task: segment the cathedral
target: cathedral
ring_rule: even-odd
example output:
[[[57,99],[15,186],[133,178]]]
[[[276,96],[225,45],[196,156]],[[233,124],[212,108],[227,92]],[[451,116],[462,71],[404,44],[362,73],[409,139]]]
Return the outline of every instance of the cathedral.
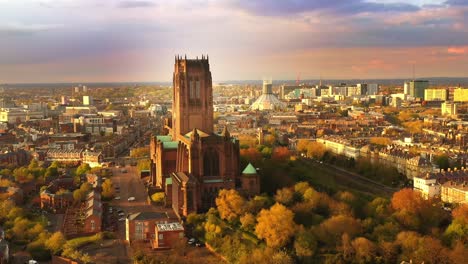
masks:
[[[164,190],[167,205],[171,205],[177,215],[181,217],[193,212],[204,212],[215,205],[215,199],[220,189],[236,189],[248,195],[254,195],[259,193],[259,177],[250,164],[241,174],[240,167],[239,141],[231,136],[226,127],[221,134],[213,133],[213,102],[212,79],[209,64],[208,56],[204,56],[200,59],[189,59],[176,56],[175,61],[173,79],[173,96],[172,117],[165,120],[166,135],[153,136],[151,140],[151,183],[155,186]]]

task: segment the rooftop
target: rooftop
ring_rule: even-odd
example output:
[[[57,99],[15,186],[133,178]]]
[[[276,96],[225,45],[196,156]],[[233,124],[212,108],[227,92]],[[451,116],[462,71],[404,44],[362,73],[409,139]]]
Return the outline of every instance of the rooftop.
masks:
[[[140,212],[132,214],[131,214],[126,218],[129,220],[152,220],[157,219],[168,218],[168,216],[166,213],[154,212]]]
[[[250,163],[249,163],[243,171],[242,174],[257,174],[257,172],[254,166]]]
[[[183,226],[180,223],[176,222],[172,222],[174,223],[158,224],[156,225],[156,229],[159,231],[182,231],[184,230]]]

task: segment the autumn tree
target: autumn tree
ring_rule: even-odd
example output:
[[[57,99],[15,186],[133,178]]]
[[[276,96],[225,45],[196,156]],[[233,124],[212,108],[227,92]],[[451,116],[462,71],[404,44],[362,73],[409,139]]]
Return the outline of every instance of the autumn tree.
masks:
[[[115,193],[115,189],[111,180],[110,179],[106,179],[102,185],[102,194],[103,198],[109,199],[113,197]]]
[[[240,156],[246,159],[248,161],[246,162],[256,163],[260,162],[262,159],[262,155],[258,149],[254,147],[248,147],[250,148],[240,150]]]
[[[346,233],[352,238],[361,232],[361,226],[360,222],[351,216],[337,215],[330,218],[321,223],[316,230],[316,234],[320,240],[329,245],[334,245],[338,241],[339,241],[343,234]]]
[[[373,261],[377,254],[377,248],[374,243],[367,239],[363,237],[358,237],[351,242],[351,244],[354,250],[355,258],[358,264],[359,263],[373,263]]]
[[[227,220],[231,222],[238,218],[245,210],[246,202],[244,198],[235,190],[231,189],[229,190],[223,189],[219,191],[218,196],[215,201],[221,218]]]
[[[277,161],[286,161],[290,159],[291,154],[288,148],[286,147],[275,147],[272,154],[272,160]]]
[[[278,203],[277,203],[269,209],[262,209],[259,214],[257,218],[257,224],[255,228],[255,232],[258,237],[265,240],[268,246],[274,248],[279,248],[285,245],[290,239],[293,235],[296,229],[294,221],[294,215],[292,211],[288,209],[284,206]]]
[[[294,240],[294,248],[296,255],[300,258],[307,258],[312,257],[315,253],[317,246],[317,242],[312,232],[301,227],[297,233],[296,234]]]
[[[468,243],[468,205],[465,204],[460,205],[452,211],[452,215],[453,219],[451,224],[447,228],[444,233],[444,237],[449,243],[453,244],[459,241],[463,243]]]
[[[322,159],[326,151],[326,150],[325,146],[321,143],[317,142],[310,142],[307,149],[307,156],[316,159]]]
[[[150,149],[147,147],[141,147],[139,148],[135,148],[130,151],[130,157],[135,158],[149,157],[150,153]]]
[[[254,215],[250,213],[247,213],[240,217],[240,219],[241,227],[245,230],[253,230],[253,227],[254,229],[256,223],[256,219]]]
[[[286,206],[291,205],[293,204],[295,196],[295,191],[288,187],[284,187],[286,188],[278,189],[275,196],[274,197],[276,202],[286,205]]]
[[[91,168],[88,163],[84,163],[79,166],[78,167],[75,172],[75,175],[80,176],[84,174],[85,174],[91,170]]]
[[[392,142],[390,138],[384,137],[371,137],[370,139],[370,143],[373,144],[377,145],[386,146],[390,145]]]
[[[296,145],[296,150],[301,153],[307,153],[308,146],[310,142],[310,140],[306,139],[299,139]]]
[[[61,232],[54,232],[45,243],[45,246],[54,254],[55,254],[59,253],[62,249],[64,244],[65,244],[66,240],[64,236]]]

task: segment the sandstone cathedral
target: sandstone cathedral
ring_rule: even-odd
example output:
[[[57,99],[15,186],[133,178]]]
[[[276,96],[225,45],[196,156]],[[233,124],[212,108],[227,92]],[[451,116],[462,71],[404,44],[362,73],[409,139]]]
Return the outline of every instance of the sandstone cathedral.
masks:
[[[213,101],[212,78],[210,70],[208,56],[204,56],[200,59],[189,59],[176,56],[175,61],[173,79],[173,94],[172,117],[165,120],[165,135],[152,136],[150,147],[151,151],[151,183],[165,192],[166,205],[170,205],[179,217],[186,216],[190,213],[205,211],[214,206],[219,189],[237,189],[249,196],[258,194],[260,190],[260,179],[251,163],[241,174],[240,166],[239,141],[231,136],[226,126],[220,135],[213,131]]]

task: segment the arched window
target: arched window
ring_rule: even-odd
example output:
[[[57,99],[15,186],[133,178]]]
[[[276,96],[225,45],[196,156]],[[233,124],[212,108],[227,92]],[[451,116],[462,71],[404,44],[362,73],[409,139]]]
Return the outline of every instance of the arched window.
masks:
[[[219,157],[217,151],[213,149],[209,149],[205,152],[204,157],[204,175],[207,176],[219,176],[220,172],[219,171]]]

